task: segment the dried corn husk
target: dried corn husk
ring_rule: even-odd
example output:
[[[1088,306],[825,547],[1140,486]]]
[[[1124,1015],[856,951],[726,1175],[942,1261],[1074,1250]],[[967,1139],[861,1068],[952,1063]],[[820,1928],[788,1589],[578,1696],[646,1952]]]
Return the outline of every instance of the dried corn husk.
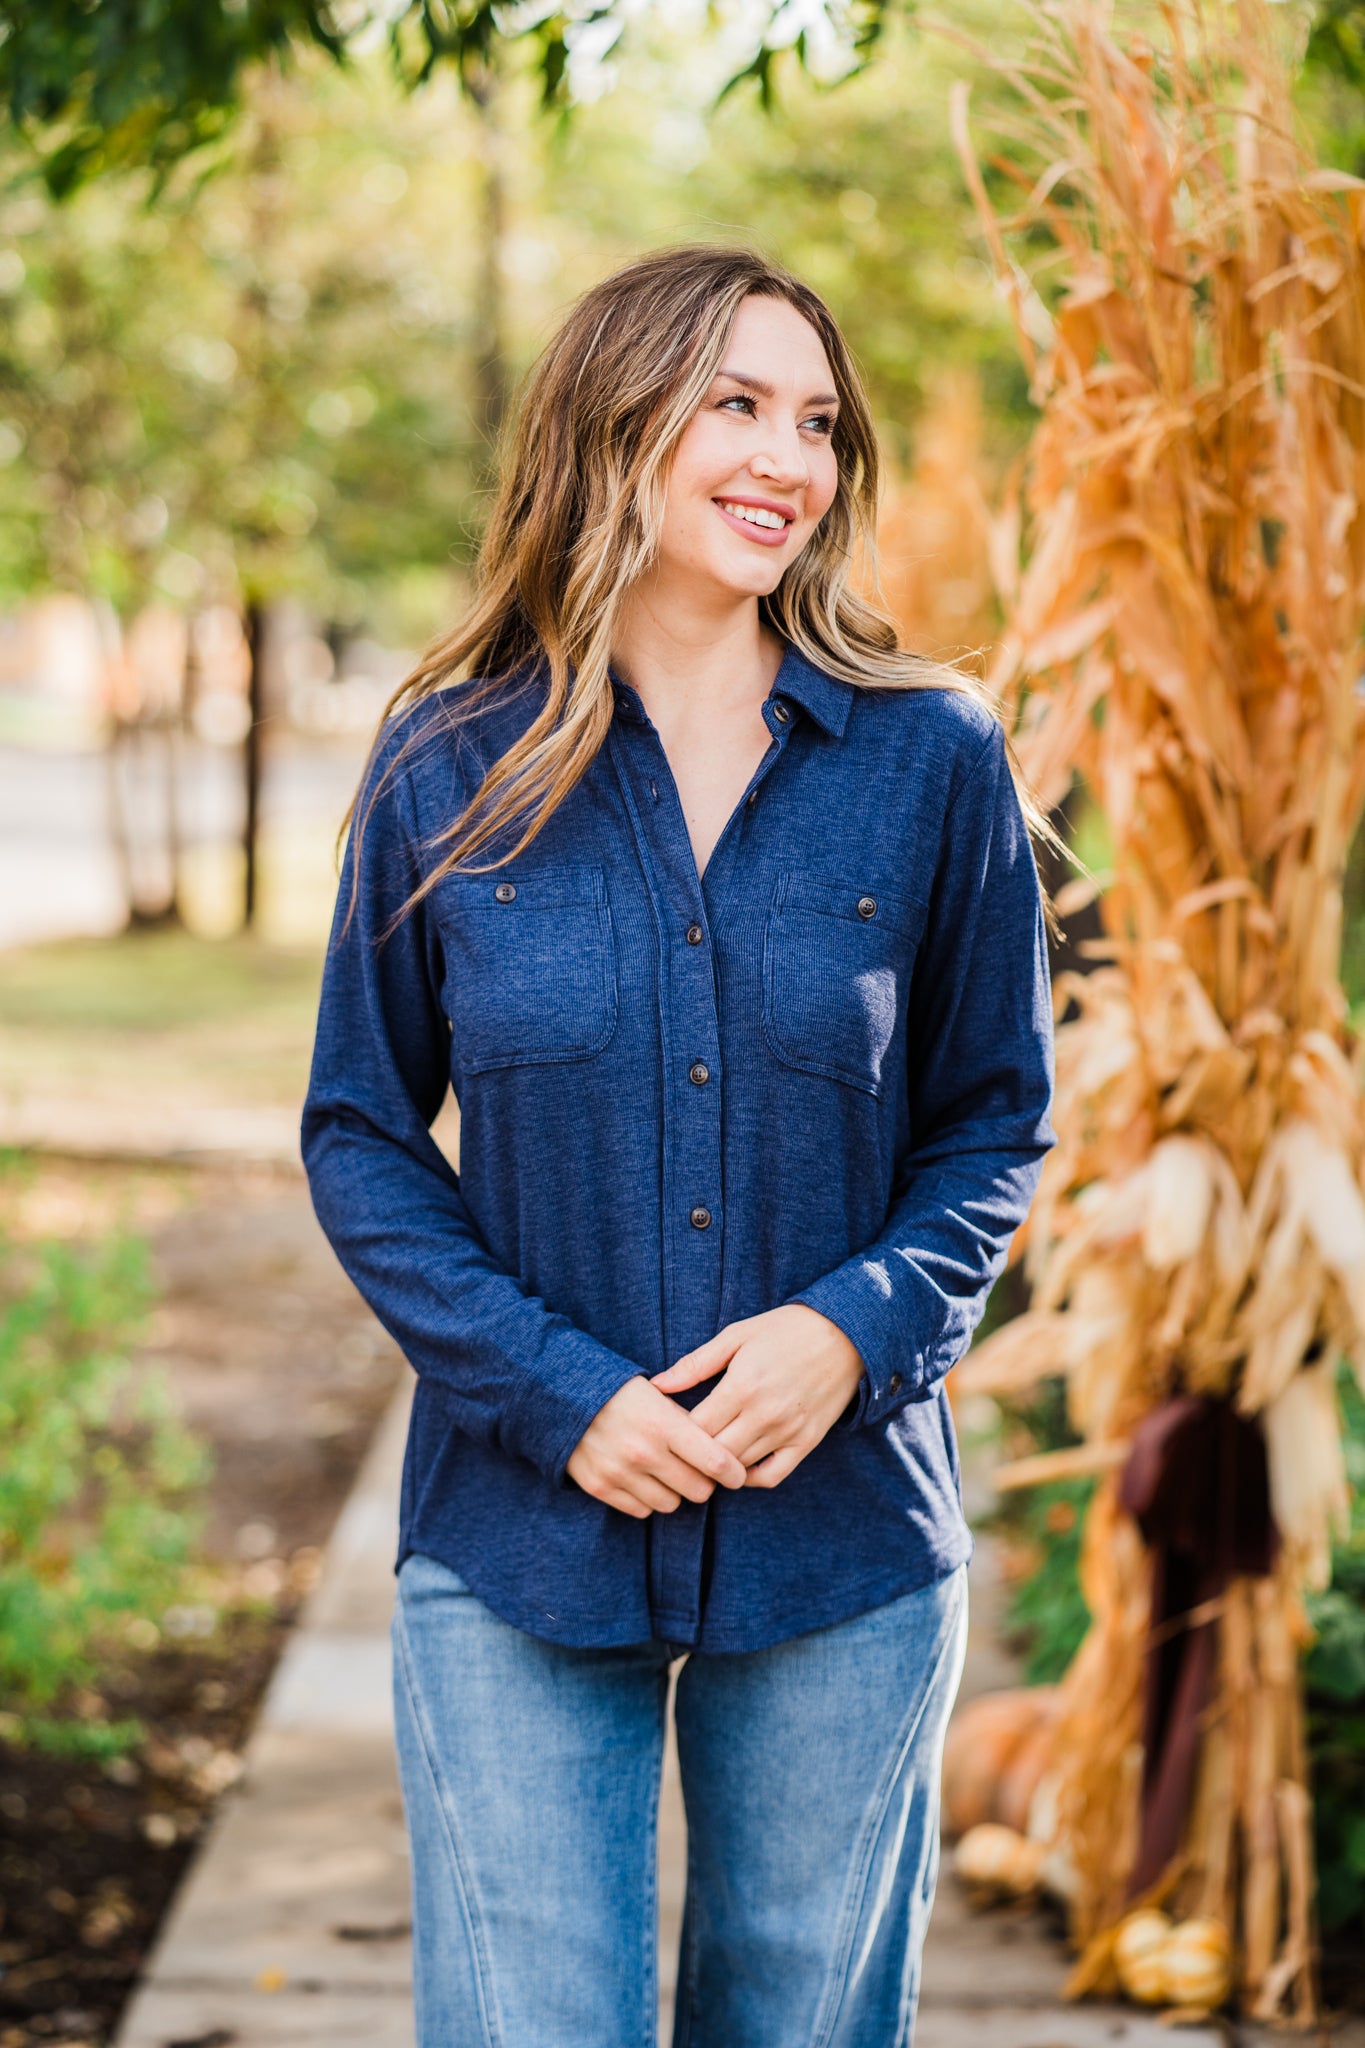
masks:
[[[1329,1356],[1316,1366],[1301,1366],[1264,1414],[1272,1504],[1277,1526],[1289,1549],[1294,1573],[1303,1585],[1319,1590],[1329,1584],[1332,1534],[1345,1532],[1349,1519],[1349,1493],[1334,1380],[1334,1363]]]
[[[1344,1484],[1329,1375],[1339,1352],[1365,1366],[1365,1130],[1356,1046],[1338,980],[1342,869],[1365,794],[1365,706],[1357,693],[1365,618],[1365,187],[1318,175],[1296,136],[1283,10],[1252,0],[1227,10],[1173,0],[1136,27],[1081,0],[1035,7],[1033,48],[1022,62],[992,57],[1015,95],[1002,167],[1025,195],[1017,222],[1051,237],[1064,288],[1046,325],[990,211],[958,94],[954,126],[1041,410],[1026,464],[1011,478],[984,540],[1008,618],[987,670],[1014,717],[1017,752],[1043,798],[1057,802],[1078,774],[1106,815],[1114,850],[1096,970],[1060,982],[1054,1150],[1047,1159],[1024,1250],[1034,1309],[1027,1329],[984,1348],[980,1379],[1012,1392],[1061,1359],[1073,1421],[1100,1465],[1143,1415],[1181,1390],[1220,1395],[1263,1417],[1285,1554],[1272,1580],[1228,1586],[1219,1618],[1219,1672],[1186,1844],[1169,1880],[1190,1912],[1234,1936],[1244,1999],[1257,2015],[1312,2018],[1311,1853],[1298,1674],[1302,1585],[1321,1583]],[[1081,1566],[1093,1626],[1065,1681],[1049,1786],[1056,1784],[1053,1847],[1075,1873],[1072,1930],[1087,1954],[1077,1982],[1099,1982],[1110,1967],[1135,1835],[1147,1598],[1142,1549],[1102,1482],[1091,1510]]]

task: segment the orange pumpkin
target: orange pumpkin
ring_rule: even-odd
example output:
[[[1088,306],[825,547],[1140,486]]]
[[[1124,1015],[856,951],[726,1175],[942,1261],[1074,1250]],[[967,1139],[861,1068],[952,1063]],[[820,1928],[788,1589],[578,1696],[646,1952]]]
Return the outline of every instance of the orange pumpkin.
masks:
[[[1046,1765],[1042,1737],[1057,1714],[1057,1688],[1035,1686],[983,1694],[963,1706],[950,1723],[944,1751],[942,1785],[942,1829],[952,1839],[985,1822],[1006,1821],[1022,1832],[1033,1791]],[[1010,1815],[1001,1810],[1007,1780],[1009,1784]],[[1011,1774],[1017,1760],[1020,1768],[1017,1777]]]

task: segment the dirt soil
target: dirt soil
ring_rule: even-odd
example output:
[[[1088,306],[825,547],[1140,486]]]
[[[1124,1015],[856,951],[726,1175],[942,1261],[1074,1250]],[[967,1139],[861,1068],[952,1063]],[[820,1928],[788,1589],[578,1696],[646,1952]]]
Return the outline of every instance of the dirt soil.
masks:
[[[220,1795],[235,1780],[256,1709],[379,1417],[407,1366],[339,1268],[313,1217],[304,1180],[295,1173],[253,1167],[169,1168],[36,1159],[3,1193],[3,1224],[12,1233],[82,1239],[121,1222],[146,1236],[162,1294],[138,1357],[167,1369],[187,1420],[213,1447],[215,1470],[206,1490],[205,1548],[217,1599],[169,1610],[142,1649],[121,1650],[93,1690],[70,1703],[79,1715],[143,1721],[147,1736],[129,1754],[105,1760],[61,1758],[0,1740],[0,2048],[105,2048],[179,1878]]]

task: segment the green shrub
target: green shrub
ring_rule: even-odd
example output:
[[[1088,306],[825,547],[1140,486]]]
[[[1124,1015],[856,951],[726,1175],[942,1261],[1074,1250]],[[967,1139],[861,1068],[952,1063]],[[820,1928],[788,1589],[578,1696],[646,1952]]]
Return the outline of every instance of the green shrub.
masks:
[[[1325,1935],[1365,1921],[1365,1402],[1351,1374],[1343,1369],[1339,1382],[1345,1428],[1347,1468],[1353,1491],[1350,1531],[1335,1545],[1331,1588],[1309,1598],[1307,1609],[1317,1637],[1306,1661],[1309,1747],[1319,1881],[1318,1918]]]
[[[1004,1613],[1007,1639],[1023,1658],[1025,1680],[1031,1684],[1053,1683],[1064,1673],[1089,1624],[1078,1576],[1082,1522],[1096,1482],[1080,1478],[1005,1494],[989,1523],[1028,1566],[1013,1584]],[[1009,1455],[1063,1448],[1078,1441],[1067,1419],[1065,1383],[1060,1377],[1043,1381],[1028,1400],[1000,1404]]]
[[[1068,1480],[1030,1489],[1020,1497],[1020,1510],[1011,1522],[1011,1534],[1041,1560],[1036,1568],[1021,1578],[1012,1590],[1007,1609],[1007,1628],[1023,1657],[1026,1682],[1033,1684],[1054,1684],[1066,1670],[1085,1633],[1089,1619],[1078,1577],[1082,1522],[1094,1488],[1093,1479]]]
[[[151,1621],[181,1589],[202,1519],[184,1499],[209,1473],[208,1453],[177,1419],[165,1376],[135,1368],[128,1354],[153,1298],[144,1244],[121,1233],[84,1252],[53,1241],[27,1248],[0,1236],[0,1699],[7,1713],[6,1731],[52,1747],[104,1750],[134,1739],[139,1729],[74,1715],[68,1705],[75,1693],[94,1682],[113,1642],[133,1623]]]

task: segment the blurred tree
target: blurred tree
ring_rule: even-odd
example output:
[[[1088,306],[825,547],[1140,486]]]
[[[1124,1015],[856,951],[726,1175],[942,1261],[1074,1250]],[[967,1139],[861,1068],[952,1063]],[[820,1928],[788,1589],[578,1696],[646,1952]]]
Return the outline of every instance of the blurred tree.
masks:
[[[756,243],[804,276],[828,299],[860,359],[892,462],[907,470],[914,460],[916,428],[935,370],[948,364],[978,376],[986,399],[986,451],[998,463],[1022,443],[1031,416],[1025,379],[948,135],[947,102],[952,78],[982,73],[973,57],[945,40],[888,23],[876,62],[832,91],[791,64],[770,113],[760,116],[751,93],[723,94],[738,48],[721,36],[699,45],[690,22],[659,9],[642,22],[614,62],[612,90],[576,109],[573,120],[527,160],[523,218],[553,221],[551,285],[559,297],[651,242],[698,237]],[[993,0],[957,0],[957,21],[986,40],[1006,35]],[[517,251],[534,267],[535,250]]]
[[[225,601],[258,612],[286,594],[303,598],[343,631],[359,627],[380,593],[418,615],[397,628],[425,634],[468,539],[467,513],[484,443],[468,399],[479,340],[470,311],[478,256],[449,225],[477,210],[481,174],[473,123],[449,85],[402,103],[381,78],[310,75],[294,86],[262,78],[242,125],[242,147],[205,179],[172,181],[149,211],[146,176],[99,182],[60,207],[0,171],[0,464],[0,596],[59,586],[101,599],[126,622],[154,597],[186,609]]]
[[[266,60],[281,64],[311,45],[341,62],[356,43],[373,43],[376,29],[387,41],[395,67],[406,80],[423,83],[440,62],[465,79],[483,77],[495,43],[510,32],[533,46],[547,101],[562,92],[574,29],[593,28],[614,14],[609,5],[508,9],[488,0],[408,0],[377,13],[363,7],[350,10],[343,27],[326,0],[96,0],[2,0],[0,7],[0,85],[14,126],[41,150],[44,175],[54,196],[65,196],[88,178],[114,166],[151,166],[159,172],[223,136],[241,104],[243,73]]]
[[[982,383],[987,477],[1022,443],[1031,411],[1025,378],[979,244],[946,129],[948,82],[988,67],[945,37],[907,33],[908,3],[815,7],[710,4],[407,8],[349,16],[345,36],[315,0],[0,0],[0,87],[16,127],[0,172],[0,401],[0,590],[54,583],[103,595],[126,618],[153,594],[185,607],[228,599],[241,606],[259,652],[261,615],[281,596],[302,597],[333,622],[333,640],[386,610],[399,638],[422,637],[437,621],[450,568],[473,549],[488,458],[512,380],[569,296],[613,262],[661,240],[719,234],[757,240],[824,290],[860,355],[895,465],[913,466],[925,396],[942,364],[971,369]],[[1316,90],[1328,121],[1360,120],[1359,95],[1343,81],[1361,0],[1318,0]],[[259,666],[245,758],[248,900],[253,903],[262,703]],[[996,54],[1025,17],[1003,21],[989,0],[957,0],[953,25]],[[563,101],[573,85],[574,120],[538,124],[536,103]],[[857,72],[834,93],[819,82]]]
[[[446,67],[477,95],[499,46],[513,41],[529,51],[545,106],[564,106],[570,97],[576,55],[597,62],[650,7],[621,0],[397,0],[338,11],[325,0],[33,0],[0,0],[0,92],[14,127],[38,149],[49,189],[59,197],[111,166],[150,165],[159,172],[226,135],[241,102],[244,75],[264,62],[285,65],[301,49],[323,50],[334,62],[383,41],[398,77],[410,85]],[[777,69],[785,57],[820,75],[837,77],[865,66],[880,49],[888,26],[914,16],[916,0],[817,0],[805,6],[774,0],[729,9],[710,0],[704,13],[710,26],[738,16],[748,46],[725,82],[725,90],[750,82],[766,109],[775,103]],[[1344,75],[1358,87],[1365,76],[1365,7],[1360,0],[1315,0],[1308,61]]]

